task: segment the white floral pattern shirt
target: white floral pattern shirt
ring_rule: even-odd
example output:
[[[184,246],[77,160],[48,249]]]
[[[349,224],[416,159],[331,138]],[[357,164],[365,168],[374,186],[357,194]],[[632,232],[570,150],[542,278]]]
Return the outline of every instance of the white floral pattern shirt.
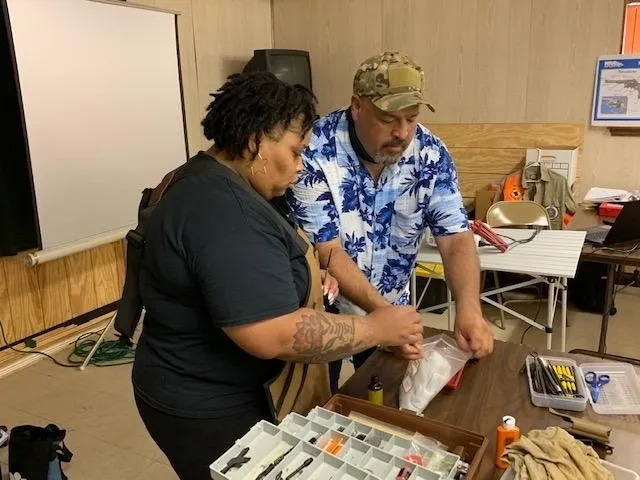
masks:
[[[457,174],[453,161],[443,142],[421,125],[417,125],[415,136],[397,164],[388,166],[383,171],[376,185],[368,171],[360,162],[350,142],[346,109],[333,112],[315,123],[310,144],[303,154],[304,169],[297,182],[288,193],[287,198],[298,223],[313,243],[326,242],[339,237],[344,249],[371,282],[388,301],[397,304],[408,304],[410,278],[424,233],[429,227],[434,236],[444,236],[468,230],[469,223],[459,190]],[[364,314],[362,310],[343,297],[339,297],[336,303],[341,313]]]

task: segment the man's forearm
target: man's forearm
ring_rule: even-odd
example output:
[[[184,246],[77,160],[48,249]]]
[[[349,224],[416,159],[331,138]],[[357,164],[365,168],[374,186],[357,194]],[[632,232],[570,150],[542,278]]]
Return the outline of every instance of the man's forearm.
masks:
[[[330,259],[329,272],[338,282],[341,294],[366,312],[369,313],[378,308],[390,305],[379,292],[368,280],[364,274],[347,253],[339,246],[330,248]],[[323,249],[319,249],[321,264],[325,267],[329,259],[329,253]]]
[[[481,310],[480,301],[480,271],[477,253],[472,232],[464,232],[436,239],[443,262],[446,280],[455,300],[457,310]]]
[[[323,363],[343,358],[348,355],[365,350],[376,345],[378,340],[376,337],[374,328],[366,317],[354,316],[336,315],[305,308],[294,313],[295,319],[284,326],[283,337],[291,339],[283,345],[284,352],[277,357],[281,359],[309,363]]]

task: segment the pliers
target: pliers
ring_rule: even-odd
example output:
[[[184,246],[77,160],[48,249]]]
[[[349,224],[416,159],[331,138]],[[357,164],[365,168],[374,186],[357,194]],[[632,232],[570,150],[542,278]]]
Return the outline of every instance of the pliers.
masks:
[[[249,447],[244,447],[237,456],[232,458],[228,461],[226,465],[221,471],[222,475],[228,473],[232,469],[239,468],[251,460],[251,457],[247,457],[246,455],[249,451]]]

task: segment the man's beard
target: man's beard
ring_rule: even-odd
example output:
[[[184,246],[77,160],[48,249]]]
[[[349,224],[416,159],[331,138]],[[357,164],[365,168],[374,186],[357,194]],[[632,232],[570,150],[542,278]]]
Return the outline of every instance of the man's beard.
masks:
[[[408,145],[402,141],[394,141],[387,144],[383,145],[383,149],[386,147],[402,147],[402,152],[395,154],[386,154],[379,152],[373,156],[373,160],[378,164],[381,164],[386,166],[396,164],[401,158]]]
[[[395,164],[402,158],[402,153],[394,155],[376,154],[373,158],[374,162],[377,164],[386,166]]]

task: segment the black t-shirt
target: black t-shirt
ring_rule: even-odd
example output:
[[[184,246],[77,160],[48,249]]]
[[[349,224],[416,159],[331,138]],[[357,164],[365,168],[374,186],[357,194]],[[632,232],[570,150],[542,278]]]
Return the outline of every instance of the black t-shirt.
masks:
[[[233,171],[200,152],[193,160],[211,162],[211,167],[177,181],[167,192],[152,214],[147,225],[146,241],[140,277],[140,287],[146,310],[142,334],[137,349],[133,372],[134,389],[147,403],[166,413],[193,418],[213,418],[228,415],[254,404],[265,404],[263,384],[278,373],[283,364],[278,360],[265,361],[252,356],[240,348],[223,332],[222,328],[262,321],[293,312],[304,304],[309,286],[309,277],[304,249],[295,233],[272,206],[260,197]]]

